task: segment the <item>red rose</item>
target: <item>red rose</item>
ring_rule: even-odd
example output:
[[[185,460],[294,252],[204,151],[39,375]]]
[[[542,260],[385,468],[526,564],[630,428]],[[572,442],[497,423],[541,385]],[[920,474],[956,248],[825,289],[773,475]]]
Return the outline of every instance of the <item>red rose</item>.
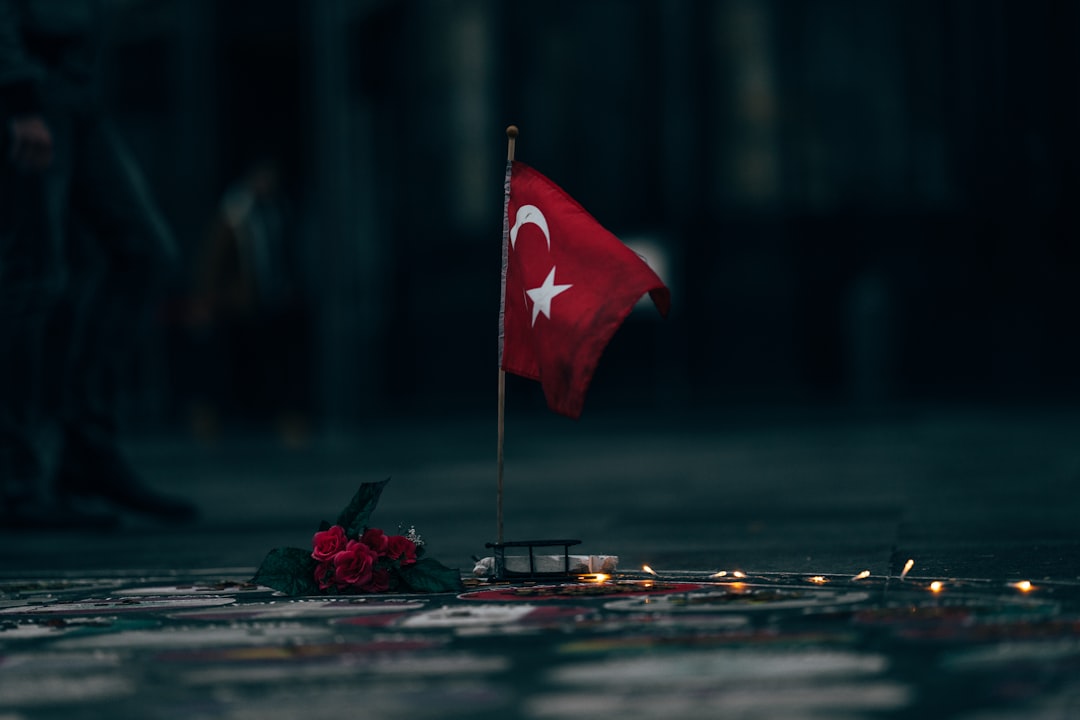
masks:
[[[327,530],[315,533],[313,540],[313,547],[312,558],[320,562],[329,560],[346,548],[347,540],[344,528],[336,524]]]
[[[376,552],[378,556],[382,557],[386,554],[387,546],[387,537],[381,529],[375,528],[368,528],[361,537],[360,541]]]
[[[387,537],[387,551],[386,553],[389,558],[399,560],[401,565],[410,565],[416,562],[416,547],[415,543],[404,536],[397,535]]]
[[[334,582],[338,589],[343,589],[354,586],[362,586],[370,582],[373,568],[377,559],[376,553],[363,543],[356,541],[349,541],[346,549],[336,554],[333,561],[335,567]]]
[[[314,572],[314,577],[321,590],[327,590],[333,585],[333,563],[329,561],[319,563]]]
[[[385,568],[376,568],[372,573],[370,581],[359,588],[365,592],[378,593],[389,591],[390,581],[390,576],[389,571]]]

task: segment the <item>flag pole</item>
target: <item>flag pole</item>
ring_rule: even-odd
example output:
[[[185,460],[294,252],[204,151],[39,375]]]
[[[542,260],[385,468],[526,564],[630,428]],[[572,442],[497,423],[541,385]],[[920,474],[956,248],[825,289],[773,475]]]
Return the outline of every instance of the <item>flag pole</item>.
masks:
[[[503,494],[504,460],[505,418],[505,370],[500,366],[498,373],[498,434],[497,457],[497,543],[501,545],[503,541]],[[506,128],[507,141],[507,163],[514,161],[516,139],[519,133],[516,125],[511,125]],[[509,193],[509,186],[505,192]]]

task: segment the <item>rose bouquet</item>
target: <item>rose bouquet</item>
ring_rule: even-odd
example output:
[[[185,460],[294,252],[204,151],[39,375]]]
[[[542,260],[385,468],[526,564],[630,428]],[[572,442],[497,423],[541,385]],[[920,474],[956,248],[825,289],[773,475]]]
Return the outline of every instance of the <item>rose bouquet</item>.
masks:
[[[362,485],[333,525],[324,521],[314,536],[311,550],[283,546],[269,552],[251,581],[294,596],[337,593],[430,592],[451,592],[462,588],[460,572],[424,555],[424,542],[412,527],[403,534],[388,535],[381,529],[368,526],[369,519],[388,480]]]

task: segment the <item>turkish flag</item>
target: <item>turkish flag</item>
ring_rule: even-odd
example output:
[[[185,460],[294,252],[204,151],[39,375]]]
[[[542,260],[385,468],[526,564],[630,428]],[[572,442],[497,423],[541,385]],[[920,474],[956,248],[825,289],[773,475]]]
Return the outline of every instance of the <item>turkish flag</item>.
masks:
[[[502,307],[500,314],[500,367],[508,372],[541,382],[550,409],[576,419],[582,412],[585,394],[604,348],[640,298],[647,292],[665,317],[670,305],[670,291],[649,266],[551,180],[516,160],[508,164],[504,222]]]

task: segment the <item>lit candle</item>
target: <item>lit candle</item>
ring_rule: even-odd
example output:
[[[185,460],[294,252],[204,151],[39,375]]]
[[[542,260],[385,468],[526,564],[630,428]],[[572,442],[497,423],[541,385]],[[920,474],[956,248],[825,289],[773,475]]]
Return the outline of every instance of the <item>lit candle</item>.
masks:
[[[646,564],[647,565],[643,565],[642,570],[647,573],[651,575],[656,576],[658,575],[650,566]]]
[[[869,577],[871,573],[869,570],[864,570],[851,579],[855,581],[864,579]]]
[[[912,568],[914,564],[914,559],[908,559],[904,566],[899,579],[903,580]]]
[[[1035,588],[1030,581],[1024,580],[1012,584],[1012,586],[1020,591],[1025,593],[1029,592]]]
[[[929,588],[931,592],[937,593],[941,592],[944,586],[942,582],[938,581],[934,581],[930,584]]]
[[[808,582],[816,584],[824,584],[828,582],[827,578],[820,576],[815,576],[807,578]]]

